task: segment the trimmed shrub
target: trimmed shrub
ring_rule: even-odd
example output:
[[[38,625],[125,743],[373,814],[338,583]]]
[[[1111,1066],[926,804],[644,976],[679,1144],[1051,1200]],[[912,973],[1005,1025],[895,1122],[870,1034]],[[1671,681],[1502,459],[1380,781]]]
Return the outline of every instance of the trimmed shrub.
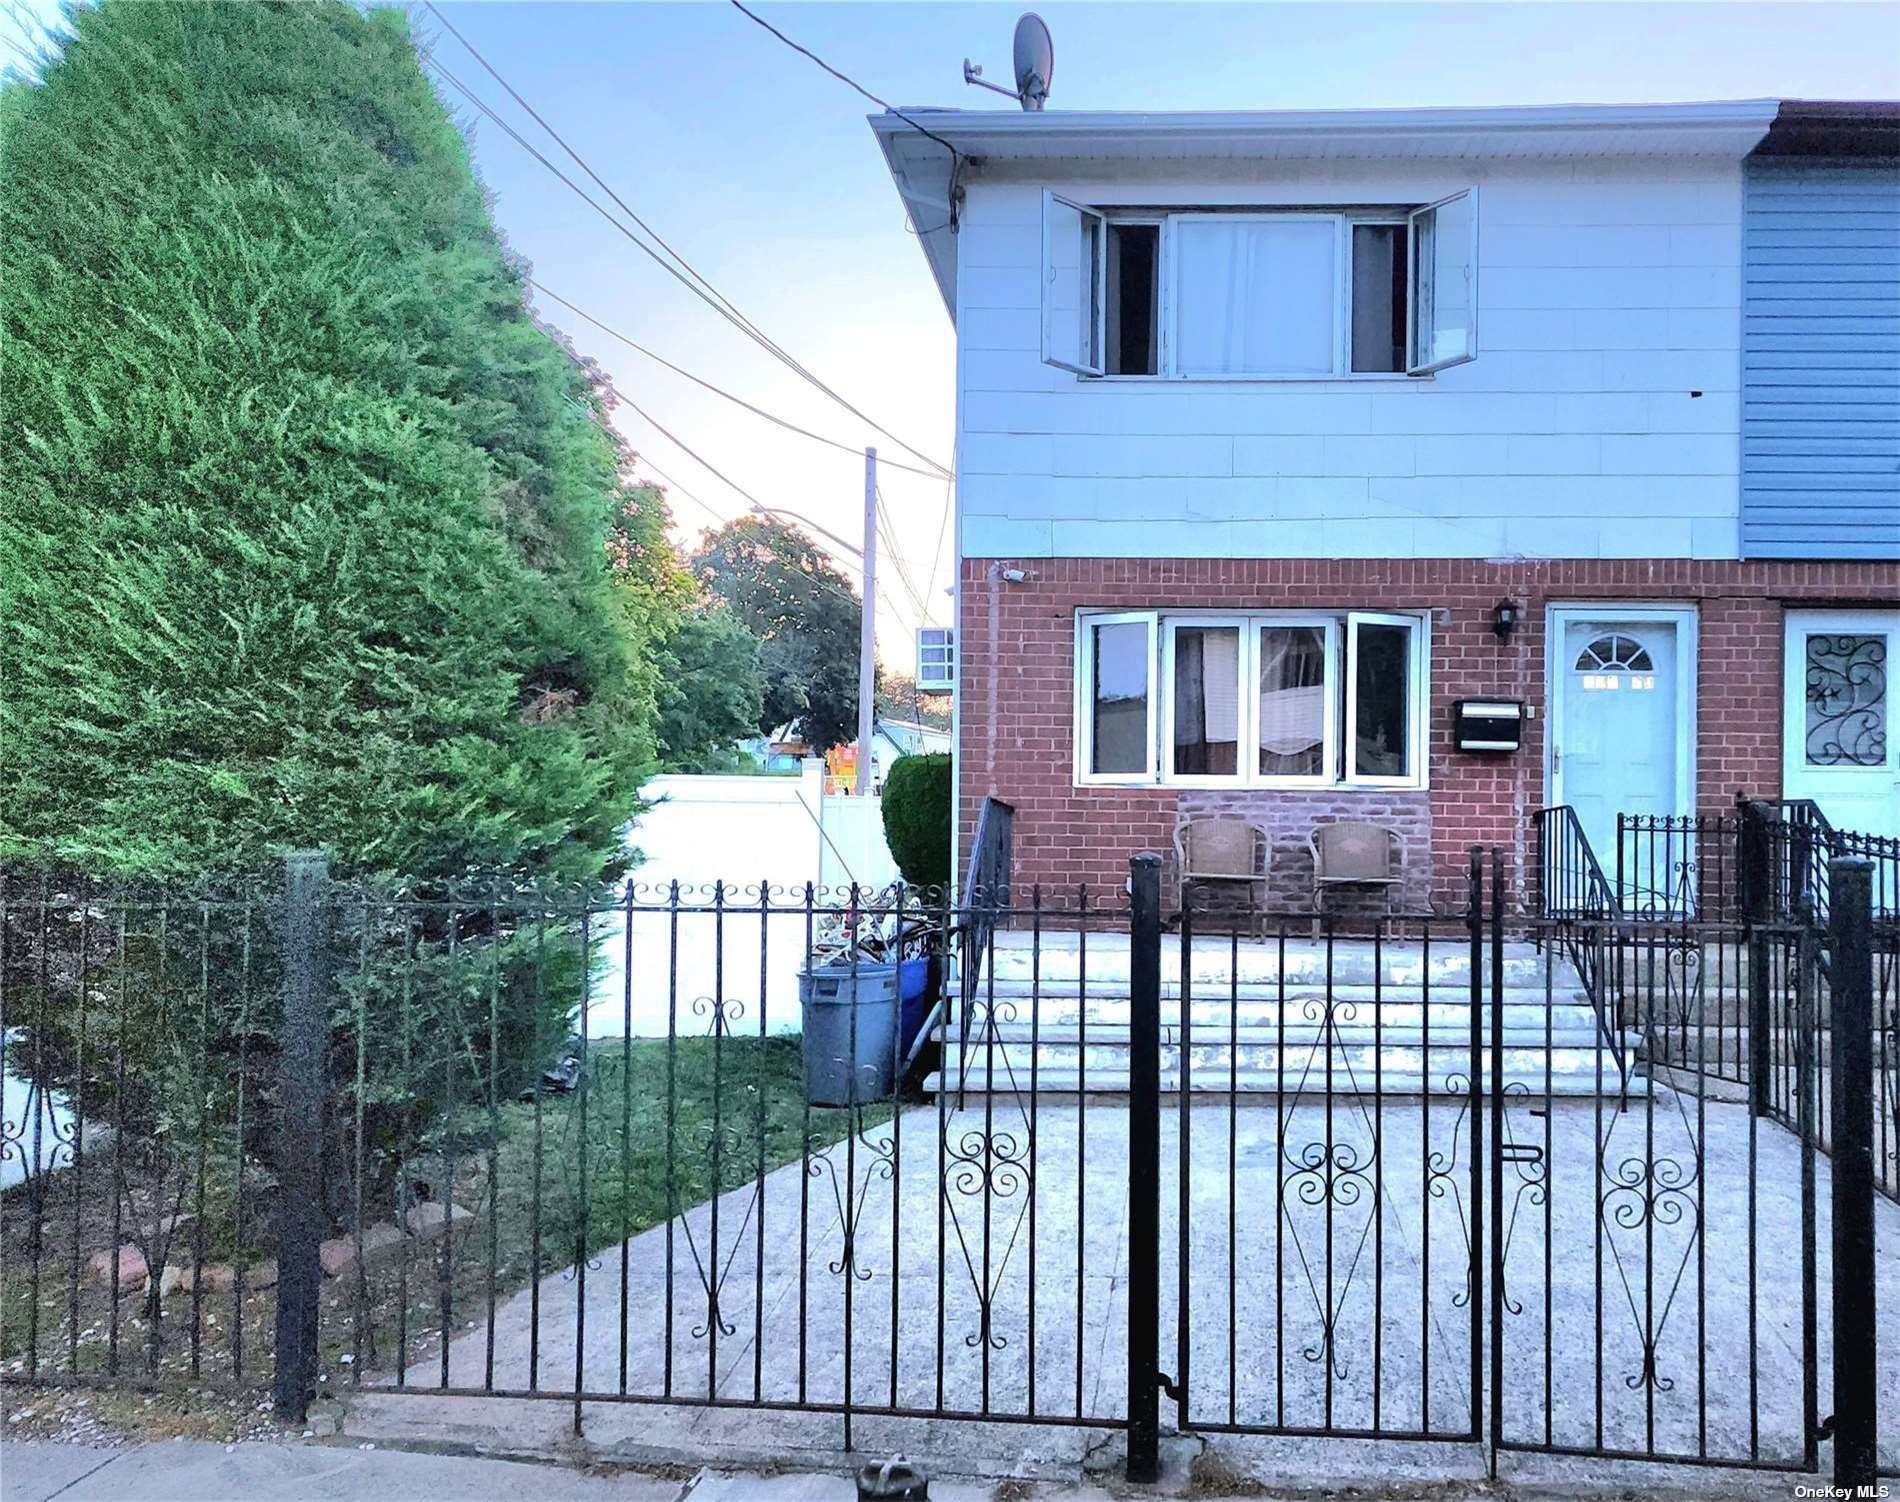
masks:
[[[906,881],[920,887],[946,887],[951,879],[953,841],[952,828],[952,757],[948,752],[906,755],[894,762],[883,788],[882,813],[887,843]]]

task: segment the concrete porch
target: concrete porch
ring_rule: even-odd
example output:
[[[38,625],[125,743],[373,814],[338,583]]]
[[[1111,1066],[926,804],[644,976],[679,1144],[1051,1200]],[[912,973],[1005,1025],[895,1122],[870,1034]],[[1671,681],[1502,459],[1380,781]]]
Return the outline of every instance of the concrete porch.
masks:
[[[1463,925],[1450,920],[1404,939],[1273,937],[1263,940],[1224,933],[1164,936],[1161,960],[1162,1090],[1270,1096],[1307,1092],[1385,1096],[1464,1095],[1472,1075],[1471,955]],[[970,1092],[1117,1095],[1128,1091],[1130,944],[1128,933],[1046,928],[997,932],[990,964],[940,1033],[944,1063],[925,1087]],[[1630,1068],[1636,1038],[1613,1038],[1603,1030],[1580,979],[1564,957],[1516,940],[1505,945],[1502,964],[1503,1086],[1535,1096],[1626,1096],[1649,1088]],[[1488,973],[1478,1026],[1487,1058],[1492,1025]]]

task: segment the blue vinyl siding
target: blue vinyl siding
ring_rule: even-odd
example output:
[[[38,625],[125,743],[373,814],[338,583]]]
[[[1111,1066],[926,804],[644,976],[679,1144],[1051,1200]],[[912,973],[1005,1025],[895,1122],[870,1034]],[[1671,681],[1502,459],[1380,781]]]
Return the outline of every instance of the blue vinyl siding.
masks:
[[[1741,521],[1743,556],[1769,558],[1900,559],[1900,161],[1758,156],[1746,166],[1743,269]]]

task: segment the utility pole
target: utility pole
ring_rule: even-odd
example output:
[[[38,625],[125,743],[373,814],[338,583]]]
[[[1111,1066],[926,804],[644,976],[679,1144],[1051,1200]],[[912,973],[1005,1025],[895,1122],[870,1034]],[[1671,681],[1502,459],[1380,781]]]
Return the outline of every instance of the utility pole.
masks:
[[[872,750],[875,680],[875,577],[877,534],[877,514],[876,447],[866,447],[865,452],[863,551],[863,584],[859,681],[856,792],[858,796],[870,796],[873,776]]]

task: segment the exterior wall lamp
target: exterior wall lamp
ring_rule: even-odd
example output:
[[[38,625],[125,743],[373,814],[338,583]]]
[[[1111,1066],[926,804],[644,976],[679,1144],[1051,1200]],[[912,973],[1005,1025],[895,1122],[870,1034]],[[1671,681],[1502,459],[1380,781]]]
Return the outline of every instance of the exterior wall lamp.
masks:
[[[1501,600],[1493,607],[1492,622],[1492,630],[1501,643],[1508,642],[1519,622],[1519,606],[1510,599],[1506,598]]]

